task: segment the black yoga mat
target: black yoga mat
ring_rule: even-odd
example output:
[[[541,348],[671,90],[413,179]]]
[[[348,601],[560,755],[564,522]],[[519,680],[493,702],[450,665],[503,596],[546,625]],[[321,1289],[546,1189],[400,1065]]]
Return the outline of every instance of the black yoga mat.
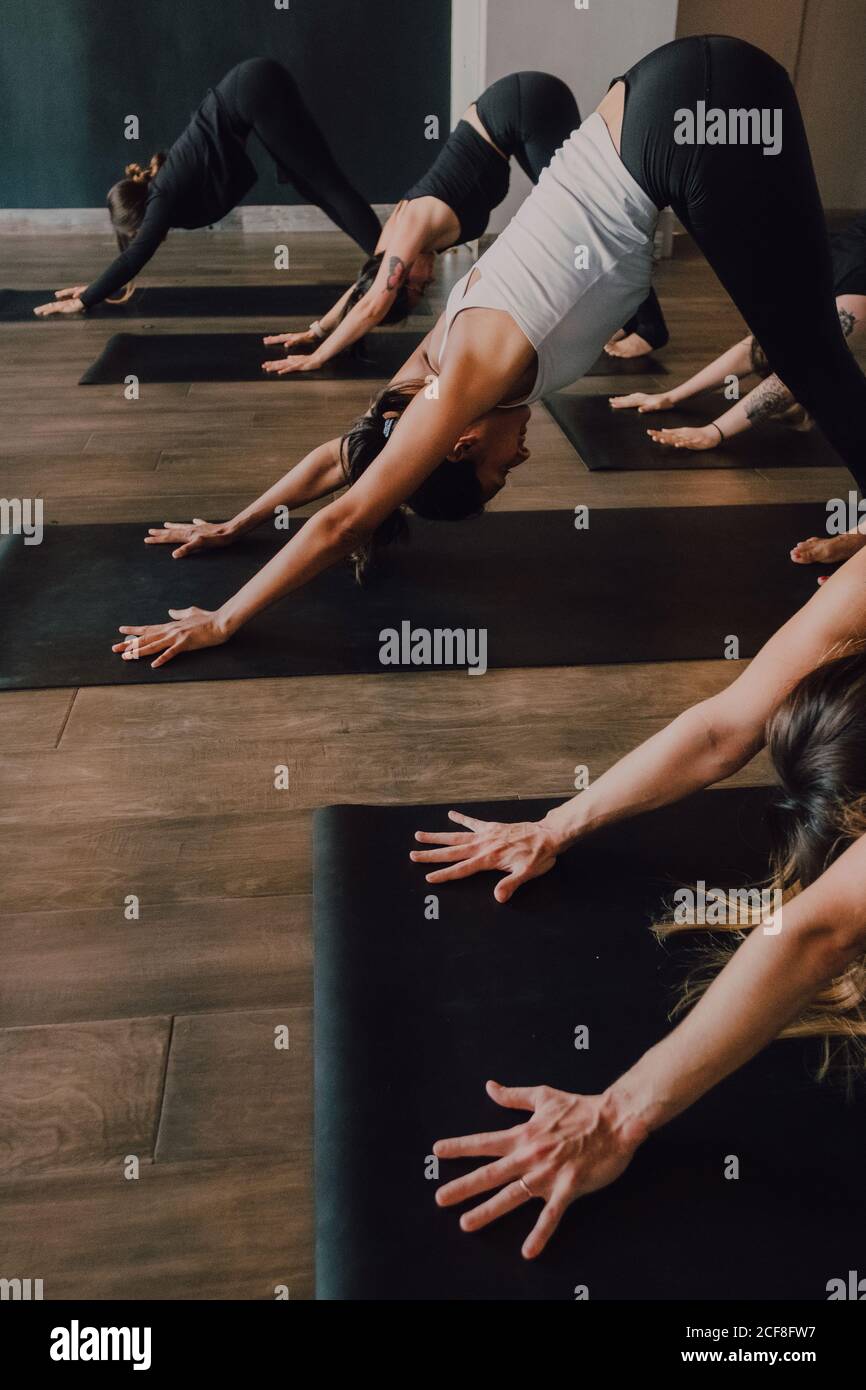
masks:
[[[715,791],[600,833],[562,857],[551,873],[523,887],[506,907],[494,904],[492,873],[433,888],[408,857],[415,829],[450,829],[445,807],[336,806],[316,813],[314,835],[316,1276],[320,1300],[573,1300],[582,1285],[592,1300],[827,1299],[826,1281],[863,1267],[865,1123],[864,1106],[813,1080],[818,1053],[814,1040],[775,1043],[645,1143],[619,1181],[573,1204],[545,1253],[528,1263],[518,1253],[541,1207],[534,1201],[476,1234],[459,1231],[459,1208],[437,1209],[426,1169],[435,1139],[509,1127],[527,1117],[500,1109],[485,1094],[487,1079],[597,1095],[668,1030],[667,1014],[694,947],[679,939],[660,947],[649,930],[673,888],[698,882],[733,889],[766,872],[765,789]],[[481,817],[521,820],[543,815],[551,802],[521,801],[468,808]],[[441,1161],[440,1182],[470,1171],[485,1160]],[[575,1029],[588,1027],[589,1049],[575,1050]],[[438,897],[438,920],[425,918],[425,897]],[[739,1178],[724,1178],[729,1155],[739,1159]]]
[[[118,334],[111,337],[96,360],[82,375],[79,385],[122,384],[128,375],[135,375],[143,383],[210,381],[267,381],[285,383],[298,380],[335,379],[388,379],[397,372],[422,340],[424,334],[384,331],[369,336],[359,350],[342,354],[311,375],[296,373],[279,376],[262,371],[262,363],[285,355],[279,346],[264,346],[261,334],[218,333],[214,334]]]
[[[824,510],[814,504],[783,506],[592,511],[588,531],[576,531],[569,511],[492,513],[460,524],[412,520],[412,542],[393,547],[381,571],[361,590],[346,565],[336,566],[250,621],[227,644],[176,658],[155,672],[146,660],[124,661],[109,650],[118,626],[165,622],[168,608],[216,608],[238,589],[286,542],[286,532],[253,534],[231,547],[172,560],[169,547],[144,546],[145,524],[48,527],[41,545],[27,546],[19,536],[0,537],[0,576],[5,597],[0,616],[0,689],[368,672],[426,668],[411,659],[395,666],[380,663],[381,631],[484,630],[489,667],[521,667],[722,657],[728,636],[739,638],[739,655],[750,656],[814,592],[819,569],[790,563],[789,545],[821,529]]]
[[[590,471],[613,470],[627,471],[644,470],[725,468],[761,469],[787,467],[843,466],[841,460],[817,429],[802,433],[772,421],[746,432],[714,449],[696,452],[656,444],[645,434],[648,428],[672,428],[707,424],[720,410],[718,397],[688,402],[676,410],[641,415],[636,411],[611,409],[608,395],[591,397],[557,392],[543,402]],[[625,387],[620,394],[629,394]]]
[[[121,305],[103,303],[88,311],[87,318],[143,319],[179,317],[317,316],[329,310],[346,290],[346,282],[335,283],[239,286],[158,286],[136,289],[130,301]],[[0,321],[13,322],[29,321],[50,322],[55,320],[35,320],[33,313],[34,308],[53,299],[55,291],[2,289],[0,293]],[[413,313],[431,313],[429,306],[423,299]]]

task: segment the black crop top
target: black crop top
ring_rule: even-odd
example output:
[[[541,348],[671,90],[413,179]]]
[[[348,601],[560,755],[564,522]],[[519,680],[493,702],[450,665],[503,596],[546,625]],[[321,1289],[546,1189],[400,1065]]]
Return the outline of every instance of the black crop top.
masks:
[[[466,121],[461,119],[450,135],[435,161],[418,182],[412,186],[404,196],[407,201],[426,196],[436,197],[449,206],[455,214],[460,225],[460,236],[457,244],[478,239],[485,231],[492,210],[502,202],[508,192],[510,177],[509,163]]]
[[[240,202],[256,181],[257,171],[246,153],[244,136],[238,133],[216,91],[211,88],[183,132],[171,147],[163,165],[150,185],[142,223],[128,247],[80,296],[85,307],[90,307],[120,290],[134,278],[151,258],[172,227],[197,228],[219,221]]]

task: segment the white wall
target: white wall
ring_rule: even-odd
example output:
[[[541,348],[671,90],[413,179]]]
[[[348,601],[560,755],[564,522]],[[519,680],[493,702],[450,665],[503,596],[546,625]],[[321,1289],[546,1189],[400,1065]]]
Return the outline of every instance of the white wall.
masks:
[[[680,0],[677,33],[683,35],[712,32],[736,35],[766,50],[786,66],[794,81],[803,114],[824,206],[829,209],[858,209],[866,206],[866,160],[863,153],[866,122],[866,0],[761,0]]]
[[[823,201],[826,208],[859,209],[866,207],[866,155],[864,151],[866,120],[866,3],[862,0],[807,0],[795,86],[799,97]]]
[[[562,78],[571,86],[583,117],[590,113],[603,96],[611,80],[647,53],[675,37],[677,0],[588,0],[588,9],[576,9],[574,0],[453,0],[453,25],[468,25],[471,34],[480,9],[483,33],[476,95],[493,81],[513,71],[531,69],[549,72]],[[488,231],[499,231],[505,226],[532,186],[513,164],[509,197],[493,214]]]

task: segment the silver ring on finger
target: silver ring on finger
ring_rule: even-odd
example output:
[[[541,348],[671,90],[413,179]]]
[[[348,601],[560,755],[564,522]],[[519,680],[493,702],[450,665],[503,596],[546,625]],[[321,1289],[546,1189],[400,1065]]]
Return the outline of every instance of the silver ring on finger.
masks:
[[[531,1199],[536,1195],[531,1190],[525,1177],[522,1176],[517,1180],[524,1190],[527,1196]]]

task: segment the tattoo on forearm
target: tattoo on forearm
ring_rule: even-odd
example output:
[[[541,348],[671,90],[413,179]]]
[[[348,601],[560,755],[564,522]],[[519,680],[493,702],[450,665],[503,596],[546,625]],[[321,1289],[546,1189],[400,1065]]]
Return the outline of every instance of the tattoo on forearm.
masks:
[[[793,399],[792,395],[777,376],[773,375],[769,377],[748,396],[744,402],[746,416],[754,425],[782,412],[792,405]]]
[[[838,310],[838,314],[843,333],[846,338],[850,336],[853,331],[857,321],[855,315],[848,310],[840,307]]]
[[[400,257],[392,255],[389,259],[389,266],[387,280],[387,287],[389,291],[396,291],[401,287],[405,280],[408,273],[407,267]]]

